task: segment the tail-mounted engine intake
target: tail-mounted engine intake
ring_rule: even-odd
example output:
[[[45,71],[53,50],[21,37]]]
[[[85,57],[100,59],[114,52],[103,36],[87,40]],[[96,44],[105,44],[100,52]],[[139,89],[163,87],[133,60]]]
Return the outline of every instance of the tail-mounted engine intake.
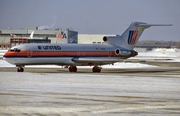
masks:
[[[115,45],[119,40],[120,38],[120,36],[116,35],[118,36],[104,36],[103,39],[104,42]]]
[[[136,56],[137,55],[139,54],[135,51],[133,50],[128,50],[122,49],[124,50],[116,49],[115,52],[116,55],[119,56],[132,57]]]

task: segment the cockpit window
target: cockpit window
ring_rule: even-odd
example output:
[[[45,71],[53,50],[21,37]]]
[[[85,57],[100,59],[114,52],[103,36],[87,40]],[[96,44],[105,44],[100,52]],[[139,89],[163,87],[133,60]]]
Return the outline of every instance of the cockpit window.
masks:
[[[14,48],[15,53],[16,52],[20,52],[20,49],[16,48]]]
[[[14,52],[14,49],[10,49],[7,51],[11,52]]]
[[[12,49],[7,50],[10,52],[20,52],[20,49],[16,48]]]

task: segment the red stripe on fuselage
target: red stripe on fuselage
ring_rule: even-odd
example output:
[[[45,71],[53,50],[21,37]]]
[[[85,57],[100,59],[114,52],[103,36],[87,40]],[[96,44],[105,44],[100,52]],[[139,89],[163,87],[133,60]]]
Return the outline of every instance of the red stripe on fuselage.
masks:
[[[19,52],[10,52],[10,51],[6,53],[5,53],[4,57],[25,57],[29,56],[36,57],[78,57],[82,56],[85,57],[83,56],[94,57],[99,57],[103,56],[104,57],[108,56],[111,57],[115,57],[116,55],[114,51],[32,51],[22,50]]]

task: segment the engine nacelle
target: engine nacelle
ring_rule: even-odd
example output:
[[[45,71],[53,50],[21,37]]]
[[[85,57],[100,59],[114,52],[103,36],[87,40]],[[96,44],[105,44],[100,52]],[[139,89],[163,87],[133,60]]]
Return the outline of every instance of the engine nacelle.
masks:
[[[104,42],[115,45],[119,40],[120,38],[120,36],[104,36],[103,39]]]
[[[139,54],[137,53],[139,52],[133,51],[135,50],[130,50],[120,49],[116,49],[115,52],[116,55],[119,56],[129,57],[133,57]]]
[[[122,49],[117,48],[115,51],[115,53],[117,56],[128,57],[133,57],[137,55],[138,53],[135,51],[134,50]],[[117,35],[115,36],[105,36],[103,37],[103,41],[109,44],[118,46],[119,44],[119,39],[121,39],[121,36]]]

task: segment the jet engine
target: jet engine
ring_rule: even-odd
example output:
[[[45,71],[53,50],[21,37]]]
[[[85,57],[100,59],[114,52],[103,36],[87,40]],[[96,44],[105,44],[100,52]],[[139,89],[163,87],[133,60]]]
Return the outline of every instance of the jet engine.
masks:
[[[115,54],[118,56],[132,57],[136,56],[137,55],[139,54],[137,52],[133,50],[119,49],[118,48],[115,50]]]
[[[114,45],[119,41],[120,37],[121,36],[116,35],[118,36],[104,36],[103,39],[104,42]]]

